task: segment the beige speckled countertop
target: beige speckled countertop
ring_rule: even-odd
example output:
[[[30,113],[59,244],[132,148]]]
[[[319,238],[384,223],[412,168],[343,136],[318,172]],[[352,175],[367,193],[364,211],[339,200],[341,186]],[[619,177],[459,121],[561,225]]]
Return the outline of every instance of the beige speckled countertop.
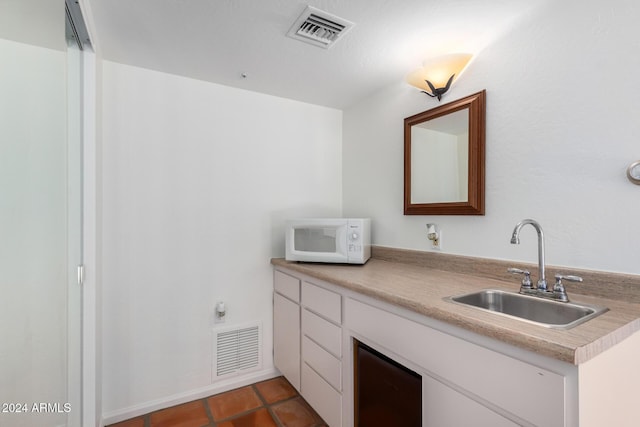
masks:
[[[609,307],[608,312],[568,330],[548,328],[449,302],[444,298],[487,288],[517,291],[519,286],[518,278],[507,281],[474,274],[475,268],[459,269],[469,260],[476,263],[481,259],[455,257],[457,265],[443,265],[443,270],[425,266],[429,262],[397,262],[397,251],[393,250],[394,257],[385,252],[379,257],[370,259],[365,265],[350,265],[289,262],[282,259],[272,259],[272,265],[283,267],[410,310],[418,313],[521,348],[577,365],[587,361],[620,342],[640,329],[640,304],[632,301],[636,298],[627,298],[617,295],[617,299],[605,299],[599,296],[578,294],[568,289],[569,296],[574,301]],[[454,271],[467,271],[465,275]]]

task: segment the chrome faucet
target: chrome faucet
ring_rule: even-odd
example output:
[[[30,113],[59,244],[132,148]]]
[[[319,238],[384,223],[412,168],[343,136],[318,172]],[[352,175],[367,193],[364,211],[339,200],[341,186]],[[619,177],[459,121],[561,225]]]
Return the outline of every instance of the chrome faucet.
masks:
[[[539,273],[537,285],[537,293],[543,293],[547,292],[547,284],[545,274],[544,238],[543,231],[539,223],[531,219],[524,219],[516,225],[513,231],[510,243],[513,244],[520,244],[519,235],[521,228],[528,224],[532,225],[536,230],[538,237],[538,263]]]
[[[536,229],[538,236],[538,258],[539,274],[537,287],[533,287],[530,279],[530,275],[529,271],[516,268],[510,268],[506,270],[513,274],[519,274],[524,276],[521,282],[520,293],[523,294],[535,295],[541,297],[550,298],[562,302],[570,302],[562,281],[563,280],[574,282],[583,282],[581,277],[573,275],[555,274],[556,283],[551,290],[548,289],[545,274],[544,236],[542,228],[539,223],[531,219],[524,219],[516,225],[513,231],[510,244],[519,244],[519,234],[523,226],[530,224]]]

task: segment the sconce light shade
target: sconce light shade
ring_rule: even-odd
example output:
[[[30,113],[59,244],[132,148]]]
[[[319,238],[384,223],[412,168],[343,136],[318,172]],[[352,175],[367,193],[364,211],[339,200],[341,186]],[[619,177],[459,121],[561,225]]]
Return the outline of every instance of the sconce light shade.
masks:
[[[449,89],[451,85],[460,75],[468,64],[472,57],[472,54],[462,53],[457,53],[444,56],[423,62],[423,67],[416,70],[409,74],[406,79],[409,84],[418,88],[431,97],[437,97],[439,101],[443,94]]]

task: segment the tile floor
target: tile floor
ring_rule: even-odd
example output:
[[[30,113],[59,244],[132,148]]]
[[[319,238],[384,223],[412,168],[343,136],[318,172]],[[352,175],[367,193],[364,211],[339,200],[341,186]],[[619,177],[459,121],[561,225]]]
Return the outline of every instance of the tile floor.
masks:
[[[273,379],[257,383],[202,399],[190,402],[154,412],[109,426],[110,427],[328,427],[323,421],[288,382],[284,377],[278,377]]]

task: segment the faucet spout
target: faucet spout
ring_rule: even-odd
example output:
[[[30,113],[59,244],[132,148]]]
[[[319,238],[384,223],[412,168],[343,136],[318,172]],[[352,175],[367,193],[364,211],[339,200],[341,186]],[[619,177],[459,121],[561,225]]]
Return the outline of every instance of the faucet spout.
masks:
[[[537,285],[538,292],[543,292],[547,291],[547,284],[545,274],[544,236],[542,228],[537,221],[530,219],[524,219],[516,225],[513,231],[510,243],[513,244],[520,244],[519,235],[522,227],[528,224],[534,227],[538,236],[538,265],[539,273]]]

